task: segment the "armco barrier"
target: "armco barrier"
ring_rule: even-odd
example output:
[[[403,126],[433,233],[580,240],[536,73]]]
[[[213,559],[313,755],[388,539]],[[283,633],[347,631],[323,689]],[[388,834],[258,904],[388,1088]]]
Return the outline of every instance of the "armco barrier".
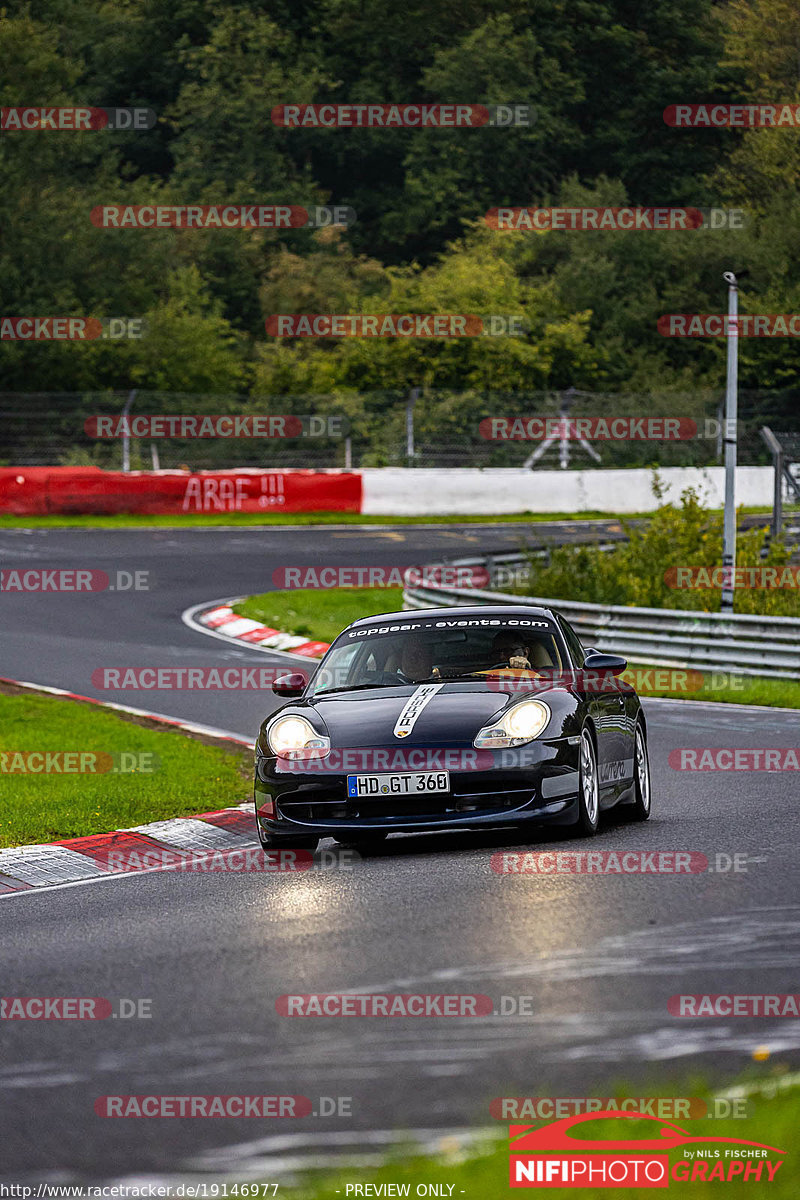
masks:
[[[336,511],[360,513],[362,501],[361,473],[336,470],[285,470],[239,469],[227,471],[187,471],[113,472],[94,467],[0,468],[0,512],[19,515],[136,513],[141,514],[198,514]]]
[[[709,613],[695,611],[626,607],[526,596],[475,589],[460,589],[428,585],[404,587],[404,609],[419,609],[436,606],[500,603],[552,606],[570,621],[584,645],[601,651],[621,653],[633,662],[714,670],[734,671],[740,674],[800,680],[800,619],[791,617]],[[474,557],[453,560],[448,566],[486,566],[494,579],[499,566],[508,567],[528,561],[523,554],[508,554],[488,558]]]

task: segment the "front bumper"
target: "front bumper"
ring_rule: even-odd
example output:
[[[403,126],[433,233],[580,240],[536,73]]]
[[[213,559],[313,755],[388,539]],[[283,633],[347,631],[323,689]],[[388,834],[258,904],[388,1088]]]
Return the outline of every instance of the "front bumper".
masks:
[[[357,771],[325,770],[323,761],[313,770],[288,769],[273,757],[256,756],[254,797],[257,818],[264,832],[275,835],[299,834],[337,837],[350,831],[408,832],[459,828],[512,826],[524,823],[572,824],[578,816],[578,774],[577,747],[565,738],[526,746],[525,765],[510,769],[504,765],[503,751],[492,752],[496,765],[493,769],[450,771],[450,792],[358,798],[346,797],[346,776]]]

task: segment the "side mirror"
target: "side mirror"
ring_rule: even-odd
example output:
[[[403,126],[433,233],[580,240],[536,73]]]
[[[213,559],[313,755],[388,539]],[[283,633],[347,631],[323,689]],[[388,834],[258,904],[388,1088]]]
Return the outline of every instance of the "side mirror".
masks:
[[[307,682],[306,677],[301,673],[293,673],[276,678],[273,682],[272,687],[273,692],[278,696],[290,698],[300,696],[304,690]]]
[[[627,659],[617,655],[600,653],[593,651],[586,655],[583,668],[585,671],[604,672],[617,676],[627,669]]]

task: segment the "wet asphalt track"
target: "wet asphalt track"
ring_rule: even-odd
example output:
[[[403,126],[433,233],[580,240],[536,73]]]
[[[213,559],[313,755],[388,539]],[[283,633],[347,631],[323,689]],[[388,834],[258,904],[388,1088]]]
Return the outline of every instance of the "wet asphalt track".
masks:
[[[666,1000],[676,992],[796,992],[800,913],[796,892],[797,784],[789,774],[678,774],[666,761],[676,746],[797,746],[800,716],[693,704],[647,701],[656,810],[647,826],[606,822],[593,849],[694,850],[747,856],[746,871],[684,875],[501,877],[489,868],[493,851],[520,848],[508,834],[398,836],[350,870],[315,871],[289,876],[148,874],[0,900],[1,990],[4,995],[150,997],[150,1021],[3,1022],[0,1032],[1,1179],[75,1182],[213,1172],[241,1179],[340,1154],[347,1160],[376,1153],[394,1133],[492,1126],[488,1102],[497,1095],[597,1095],[620,1079],[667,1087],[700,1071],[711,1081],[728,1081],[750,1063],[754,1046],[766,1045],[779,1060],[797,1063],[800,1021],[789,1019],[682,1019],[669,1016]],[[268,589],[272,570],[288,564],[407,564],[484,549],[515,549],[518,536],[508,527],[402,527],[395,530],[0,531],[0,565],[148,570],[153,590],[136,594],[1,596],[0,675],[46,684],[211,724],[250,737],[268,705],[257,693],[99,693],[89,678],[95,666],[262,665],[275,657],[227,646],[182,626],[179,614],[197,601]],[[94,1100],[106,1094],[274,1094],[350,1097],[352,1116],[290,1120],[103,1120],[93,1114]],[[499,1012],[487,1018],[300,1019],[277,1016],[274,1001],[280,993],[349,990],[486,993]],[[532,997],[529,1017],[500,1016],[501,997]],[[543,846],[577,848],[555,833],[541,836]]]

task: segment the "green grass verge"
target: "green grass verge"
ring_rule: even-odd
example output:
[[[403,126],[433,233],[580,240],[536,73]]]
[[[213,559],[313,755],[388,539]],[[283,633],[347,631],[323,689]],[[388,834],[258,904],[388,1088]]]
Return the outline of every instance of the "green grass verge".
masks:
[[[640,689],[642,695],[648,696],[732,703],[794,709],[800,708],[800,681],[736,675],[722,671],[703,673],[703,686],[697,691],[688,692],[683,690],[653,687]],[[670,668],[645,666],[630,664],[637,673],[650,669],[663,675]],[[694,670],[689,670],[690,677],[695,674]]]
[[[284,632],[305,636],[314,641],[331,642],[349,624],[358,618],[402,609],[402,590],[394,588],[376,589],[302,589],[269,592],[252,596],[233,607],[237,613]],[[800,681],[776,680],[760,677],[730,676],[723,672],[706,672],[701,690],[693,691],[643,686],[640,694],[662,697],[791,708],[800,708]],[[648,669],[663,676],[664,668],[635,664],[637,674]],[[691,678],[698,674],[692,670],[688,673]],[[658,675],[654,674],[653,683],[657,682]]]
[[[620,513],[589,511],[585,512],[490,514],[429,514],[422,516],[369,515],[337,512],[279,513],[166,514],[162,515],[123,514],[111,515],[77,514],[53,514],[38,516],[22,516],[0,512],[0,528],[137,528],[160,527],[181,528],[227,526],[360,525],[495,524],[520,524],[543,523],[570,520],[619,520]],[[769,509],[756,507],[738,509],[740,514],[769,513]],[[625,514],[625,520],[646,519],[652,513]],[[787,509],[784,514],[786,519],[799,510]]]
[[[617,514],[592,511],[577,513],[560,513],[470,514],[466,515],[432,514],[421,516],[370,515],[336,512],[279,513],[160,514],[156,515],[127,514],[105,515],[83,514],[52,514],[37,516],[20,516],[0,513],[0,527],[23,528],[54,527],[59,528],[185,527],[326,525],[333,524],[356,525],[406,525],[490,523],[494,524],[546,522],[565,520],[618,519]],[[633,518],[649,514],[632,514]]]
[[[57,840],[110,831],[151,821],[239,805],[249,798],[251,753],[208,744],[178,731],[152,727],[93,705],[29,692],[7,692],[0,694],[0,783],[3,797],[0,807],[0,847]],[[129,756],[115,761],[126,770],[107,769],[93,773],[19,773],[13,770],[15,753],[74,752],[99,755],[94,766],[112,767],[107,755]]]
[[[402,609],[402,588],[347,588],[343,589],[302,589],[270,592],[252,596],[233,607],[236,612],[281,631],[308,636],[309,640],[331,642],[345,627],[358,618]]]
[[[710,1127],[706,1118],[671,1121],[694,1136],[727,1137],[757,1142],[787,1151],[784,1155],[767,1152],[767,1159],[746,1159],[742,1162],[782,1162],[770,1184],[765,1167],[760,1181],[738,1177],[729,1182],[690,1180],[684,1182],[671,1175],[668,1191],[647,1194],[666,1195],[677,1200],[703,1200],[721,1195],[737,1197],[765,1193],[775,1200],[795,1200],[798,1193],[796,1134],[800,1113],[800,1095],[796,1076],[785,1076],[786,1091],[780,1091],[780,1077],[764,1082],[760,1091],[750,1096],[747,1118],[714,1118]],[[416,1195],[416,1185],[435,1183],[453,1185],[450,1196],[478,1200],[510,1195],[507,1127],[498,1121],[499,1142],[486,1146],[482,1152],[463,1152],[443,1139],[439,1155],[398,1157],[377,1169],[328,1172],[279,1189],[290,1200],[346,1200],[348,1184],[395,1185],[392,1191],[371,1190],[360,1195]],[[576,1135],[601,1140],[647,1138],[657,1127],[652,1121],[603,1120],[576,1129]],[[547,1196],[579,1197],[583,1200],[626,1200],[641,1189],[580,1187],[576,1188],[547,1188]],[[671,1173],[680,1161],[689,1164],[679,1170],[691,1177],[692,1165],[679,1147],[668,1152]],[[654,1096],[664,1089],[629,1089],[617,1095]],[[716,1162],[731,1163],[720,1146],[720,1159],[705,1160],[702,1165],[708,1174]],[[699,1089],[672,1091],[673,1096],[704,1095]],[[686,1149],[714,1151],[714,1143],[698,1143]],[[410,1187],[408,1193],[397,1190],[397,1185]],[[533,1122],[538,1128],[549,1122]]]

